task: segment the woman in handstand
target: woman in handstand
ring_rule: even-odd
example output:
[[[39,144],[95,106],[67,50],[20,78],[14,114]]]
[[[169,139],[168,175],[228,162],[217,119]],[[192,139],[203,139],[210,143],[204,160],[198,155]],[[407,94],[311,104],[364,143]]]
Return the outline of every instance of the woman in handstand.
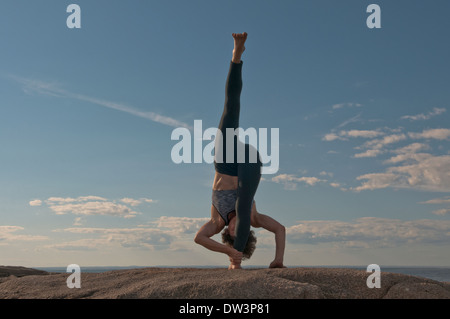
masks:
[[[240,142],[236,135],[233,136],[233,160],[227,160],[227,137],[226,128],[236,130],[239,126],[240,102],[240,96],[242,88],[242,64],[241,57],[245,49],[244,45],[247,38],[247,33],[238,34],[232,34],[234,41],[234,49],[226,84],[226,90],[225,105],[218,129],[220,130],[221,140],[216,137],[215,154],[215,176],[213,184],[211,214],[211,219],[199,229],[195,237],[194,241],[208,249],[228,255],[231,263],[229,269],[241,269],[241,260],[250,258],[255,248],[256,240],[254,232],[250,230],[250,226],[257,228],[261,227],[275,234],[276,251],[275,258],[270,264],[270,268],[284,268],[283,262],[285,243],[285,227],[270,217],[257,212],[254,198],[261,176],[261,169],[262,165],[258,152],[251,146],[245,143],[245,159],[237,160],[239,150],[237,146]],[[222,234],[223,245],[210,238],[225,228]],[[250,158],[251,151],[256,152],[256,161]],[[217,160],[218,153],[222,155],[221,160]]]

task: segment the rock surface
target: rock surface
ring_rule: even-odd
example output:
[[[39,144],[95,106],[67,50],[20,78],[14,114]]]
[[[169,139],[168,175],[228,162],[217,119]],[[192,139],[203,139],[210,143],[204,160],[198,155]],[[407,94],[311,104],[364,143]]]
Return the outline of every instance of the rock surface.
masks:
[[[381,272],[381,288],[367,288],[366,279],[370,274],[362,270],[334,268],[304,268],[229,270],[221,268],[210,269],[188,268],[145,268],[111,271],[100,273],[81,273],[81,288],[68,289],[66,281],[70,274],[66,273],[55,274],[21,267],[0,267],[0,299],[14,298],[39,299],[85,298],[98,299],[138,298],[203,299],[213,298],[242,299],[250,298],[255,299],[380,299],[405,299],[409,298],[420,299],[450,299],[450,284],[413,276]]]
[[[40,270],[29,268],[18,266],[0,266],[0,278],[5,277],[11,276],[20,277],[30,275],[44,275],[48,274],[47,272]]]

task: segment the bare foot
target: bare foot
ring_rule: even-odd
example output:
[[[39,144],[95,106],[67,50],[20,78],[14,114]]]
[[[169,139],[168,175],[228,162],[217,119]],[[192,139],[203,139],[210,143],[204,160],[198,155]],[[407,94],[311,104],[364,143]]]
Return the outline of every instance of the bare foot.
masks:
[[[245,50],[245,45],[244,45],[247,38],[247,33],[245,32],[243,33],[233,33],[232,35],[234,39],[234,44],[233,57],[232,62],[235,63],[240,63],[241,61],[241,57],[243,53]]]
[[[286,268],[283,264],[283,262],[279,262],[274,260],[269,266],[269,268]]]

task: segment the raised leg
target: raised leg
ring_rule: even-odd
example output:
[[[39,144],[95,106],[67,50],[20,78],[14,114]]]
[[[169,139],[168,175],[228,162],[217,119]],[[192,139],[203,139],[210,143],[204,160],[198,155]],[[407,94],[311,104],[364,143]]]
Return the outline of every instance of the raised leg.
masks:
[[[242,88],[242,65],[241,56],[245,49],[244,44],[247,38],[247,33],[237,34],[233,34],[234,42],[233,57],[231,61],[226,83],[224,109],[220,121],[218,129],[222,132],[222,139],[216,139],[216,156],[220,155],[220,160],[218,162],[223,164],[216,164],[216,168],[220,169],[220,165],[226,165],[226,147],[227,143],[226,134],[226,129],[229,128],[235,129],[239,127],[240,103],[240,99]],[[236,165],[236,158],[234,158],[232,165]],[[235,147],[237,140],[236,137],[233,141]]]

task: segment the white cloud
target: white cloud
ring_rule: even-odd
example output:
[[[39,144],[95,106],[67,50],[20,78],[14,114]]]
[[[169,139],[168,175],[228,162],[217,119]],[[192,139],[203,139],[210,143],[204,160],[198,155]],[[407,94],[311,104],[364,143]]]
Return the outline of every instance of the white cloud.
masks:
[[[371,162],[372,163],[382,163],[389,166],[378,171],[373,172],[367,171],[356,178],[357,186],[343,188],[338,181],[328,182],[331,187],[339,188],[344,191],[350,190],[358,192],[366,190],[372,190],[390,188],[400,188],[434,192],[450,192],[450,151],[446,151],[445,145],[437,145],[436,149],[441,151],[440,155],[430,153],[431,147],[427,142],[413,141],[421,139],[446,141],[450,140],[450,128],[432,128],[417,132],[406,131],[403,127],[392,129],[387,126],[369,130],[361,129],[339,130],[338,128],[352,122],[360,121],[360,113],[322,137],[323,141],[331,142],[336,140],[345,141],[358,141],[358,139],[368,139],[353,148],[361,151],[351,156],[355,158],[374,158],[384,154],[391,155],[381,161]],[[435,108],[427,114],[409,115],[401,118],[413,121],[424,120],[445,113],[446,109]],[[297,183],[295,176],[285,174],[271,180],[284,183],[286,189],[296,189]],[[443,207],[432,212],[437,215],[441,216],[450,214],[450,207]],[[344,104],[335,105],[334,109],[343,108]],[[404,144],[408,139],[410,143]]]
[[[174,233],[174,235],[187,234],[192,234],[196,232],[203,224],[207,222],[211,218],[201,218],[179,217],[165,216],[161,216],[158,220],[153,223],[158,229],[167,229]]]
[[[381,135],[384,135],[384,133],[376,130],[351,130],[347,131],[343,130],[341,131],[340,132],[340,136],[343,136],[355,138],[372,138],[377,137]]]
[[[68,198],[56,197],[51,197],[46,200],[47,205],[48,204],[51,204],[55,202],[58,203],[67,203],[76,202],[77,200],[78,199],[67,197]]]
[[[332,176],[335,175],[331,172],[321,171],[319,174],[319,175],[324,176],[334,177]]]
[[[427,120],[434,116],[439,115],[447,111],[446,110],[445,108],[432,108],[434,109],[427,114],[426,114],[408,115],[402,116],[401,119],[408,119],[412,121],[423,120]]]
[[[434,220],[417,220],[407,221],[395,219],[368,217],[364,217],[353,221],[319,220],[299,221],[294,225],[286,227],[287,233],[287,242],[295,244],[316,244],[329,243],[334,245],[354,248],[359,247],[371,248],[384,247],[396,247],[405,244],[422,244],[447,245],[450,241],[450,221]],[[49,245],[46,247],[61,250],[103,250],[121,248],[130,248],[134,249],[178,251],[182,247],[184,251],[196,247],[193,241],[193,234],[210,218],[195,218],[162,216],[149,225],[129,228],[114,228],[76,227],[61,229],[56,231],[69,233],[84,237],[77,240]],[[273,237],[265,230],[258,234],[259,247],[273,247]]]
[[[397,175],[390,173],[372,173],[370,174],[365,174],[357,177],[356,180],[368,180],[361,185],[355,188],[351,188],[355,191],[370,190],[385,188],[395,185],[397,179]]]
[[[333,188],[337,188],[341,187],[341,184],[339,183],[333,182],[329,184],[331,185],[329,186],[335,187]]]
[[[375,157],[386,152],[384,149],[386,145],[393,144],[404,140],[408,137],[404,134],[392,134],[379,139],[373,139],[364,143],[361,147],[356,147],[356,149],[367,148],[367,150],[361,153],[357,153],[352,157],[359,158]]]
[[[391,151],[398,154],[411,153],[415,153],[422,150],[426,150],[430,149],[430,146],[426,144],[420,143],[413,143],[404,147]]]
[[[393,164],[406,161],[411,160],[418,162],[423,160],[431,156],[430,154],[426,153],[417,153],[418,151],[430,149],[429,145],[421,143],[413,143],[398,149],[390,151],[395,154],[399,154],[389,159],[387,159],[384,163],[390,164],[389,163]]]
[[[59,204],[66,203],[81,202],[94,200],[92,201],[106,201],[107,199],[102,197],[96,196],[81,196],[77,198],[65,197],[66,198],[60,197],[51,197],[46,200],[46,203],[50,205],[50,204],[57,203]]]
[[[433,211],[433,214],[441,216],[448,215],[446,214],[450,215],[450,209],[440,209]]]
[[[327,180],[323,180],[315,177],[296,177],[295,175],[291,174],[281,174],[277,176],[276,176],[271,179],[274,182],[284,184],[285,188],[286,189],[291,190],[295,190],[297,186],[297,183],[303,182],[313,187],[316,183],[320,182],[324,182]]]
[[[439,128],[441,129],[431,129],[425,130],[421,133],[417,133],[411,132],[409,134],[410,138],[415,138],[419,139],[422,138],[427,139],[448,140],[450,136],[450,129],[445,129]]]
[[[347,188],[354,191],[371,190],[391,187],[396,188],[406,188],[430,191],[450,191],[450,155],[434,155],[423,151],[432,149],[427,143],[414,142],[396,149],[392,149],[392,146],[408,139],[427,139],[450,140],[450,129],[445,129],[441,128],[424,130],[419,133],[410,132],[406,133],[402,133],[402,129],[394,129],[384,128],[373,130],[342,130],[338,132],[331,132],[322,139],[326,141],[341,140],[348,140],[351,138],[366,138],[370,139],[354,149],[364,150],[359,153],[353,155],[354,158],[373,158],[382,154],[391,153],[396,154],[388,158],[383,161],[384,164],[393,165],[398,165],[386,168],[383,172],[372,172],[358,176],[355,180],[363,182],[358,186]],[[285,178],[288,187],[295,189],[294,179]],[[388,136],[383,132],[391,132]],[[441,145],[439,149],[444,149]],[[443,213],[442,209],[439,213]]]
[[[104,249],[109,246],[111,248],[111,243],[105,238],[97,238],[95,239],[89,238],[85,239],[75,240],[74,241],[57,243],[44,246],[44,248],[60,250],[69,251],[78,251],[76,250],[85,251],[94,251],[100,249]]]
[[[24,228],[20,226],[9,226],[3,225],[5,226],[0,226],[0,245],[14,244],[15,243],[19,241],[43,241],[48,240],[48,236],[35,235],[31,235],[17,234],[15,233],[20,232],[24,230]]]
[[[168,249],[175,237],[166,231],[162,231],[158,229],[141,227],[129,228],[89,228],[75,227],[55,231],[66,232],[86,236],[87,234],[91,238],[83,238],[79,240],[72,241],[49,245],[46,247],[62,250],[95,250],[118,247],[131,248],[158,249]]]
[[[81,196],[76,198],[70,197],[51,197],[44,201],[52,211],[58,215],[64,215],[70,213],[76,215],[86,216],[95,215],[100,215],[117,216],[125,218],[130,218],[134,217],[140,213],[131,208],[141,204],[142,203],[152,203],[156,200],[145,198],[138,199],[128,198],[123,198],[119,200],[122,204],[118,203],[114,200],[112,201],[102,197],[89,195],[91,196]],[[74,223],[79,224],[79,220]]]
[[[419,244],[447,245],[450,241],[450,221],[434,220],[414,220],[408,221],[395,219],[368,217],[364,217],[352,221],[320,220],[299,221],[294,225],[286,227],[287,233],[287,242],[297,244],[315,244],[328,243],[350,247],[394,247],[404,244]],[[61,250],[86,250],[113,249],[118,247],[157,250],[163,249],[173,251],[178,250],[181,246],[188,250],[196,246],[193,242],[193,234],[210,218],[198,218],[162,216],[148,226],[144,226],[128,228],[99,228],[75,227],[62,229],[56,231],[76,234],[84,237],[77,240],[50,245],[46,247]],[[266,232],[261,232],[260,240],[268,239]],[[270,236],[268,246],[273,246],[273,237]]]
[[[81,226],[82,224],[82,218],[80,217],[76,217],[74,220],[73,226]]]
[[[42,205],[42,201],[38,199],[34,200],[29,201],[29,205],[32,206],[40,206]]]
[[[400,154],[390,158],[383,162],[390,164],[394,164],[411,160],[419,162],[424,160],[427,158],[431,157],[433,155],[426,153],[407,153],[403,154]]]
[[[334,133],[329,133],[325,135],[322,139],[322,140],[327,141],[333,141],[338,139],[343,140],[345,140],[336,134]]]
[[[420,143],[415,142],[405,146],[388,151],[396,155],[384,161],[384,164],[401,164],[397,166],[388,167],[384,172],[364,174],[356,178],[365,181],[359,186],[351,189],[356,191],[380,189],[389,187],[398,188],[407,188],[431,191],[450,191],[450,156],[445,155],[441,156],[435,156],[428,153],[418,152],[431,149],[428,144]],[[362,147],[370,148],[364,152],[353,156],[357,158],[366,157],[374,157],[387,152],[385,146],[399,142],[407,139],[407,136],[417,138],[421,137],[443,139],[450,135],[450,130],[438,129],[426,130],[422,133],[396,134],[389,135],[379,139],[374,139],[365,143]]]
[[[93,196],[92,195],[88,196],[81,196],[77,198],[77,201],[94,201],[92,200],[99,201],[105,201],[108,199],[101,197],[97,196]]]
[[[141,201],[136,199],[128,198],[122,198],[121,201],[122,202],[126,204],[128,204],[132,206],[137,206],[141,204],[143,202]]]
[[[439,198],[428,200],[429,201],[419,202],[422,204],[427,204],[441,205],[443,204],[448,206],[445,208],[438,209],[433,211],[432,213],[436,215],[443,216],[449,214],[450,214],[450,204],[450,196],[447,196],[443,198]]]
[[[348,140],[348,138],[373,138],[384,134],[383,132],[376,130],[357,130],[353,129],[355,130],[342,130],[337,134],[333,132],[327,134],[321,139],[325,141],[344,140]]]
[[[450,196],[446,196],[448,197],[432,199],[424,202],[420,202],[423,204],[450,204]]]
[[[281,174],[276,176],[271,179],[272,182],[275,182],[283,185],[286,190],[296,190],[299,183],[304,183],[311,186],[315,186],[318,183],[324,183],[329,181],[324,179],[320,179],[316,177],[298,177],[292,174]],[[348,189],[343,188],[340,183],[336,182],[329,182],[330,187],[339,188],[343,191],[345,191]],[[333,177],[334,175],[332,172],[321,171],[318,175],[323,176]]]
[[[371,150],[367,150],[364,152],[355,154],[354,157],[356,158],[360,158],[375,157],[383,153],[383,151],[379,149],[369,149]]]
[[[354,103],[350,102],[348,103],[340,103],[332,105],[332,109],[334,110],[339,109],[346,107],[360,107],[363,105],[359,103]]]
[[[365,158],[376,157],[387,152],[386,147],[405,140],[409,138],[414,139],[425,139],[450,140],[450,129],[441,128],[424,130],[420,133],[413,132],[401,133],[401,129],[395,129],[383,128],[385,129],[367,130],[342,130],[338,132],[332,132],[325,135],[322,140],[327,142],[338,140],[348,141],[351,138],[364,138],[371,139],[359,146],[355,147],[355,149],[365,149],[364,151],[353,155],[354,158]],[[422,158],[430,156],[424,153],[417,154],[418,151],[431,149],[429,145],[415,142],[402,148],[392,151],[398,155],[386,161],[386,163],[396,163],[412,159],[420,160]],[[397,132],[397,133],[387,135],[383,131]],[[383,135],[381,138],[376,138]]]
[[[450,192],[450,155],[437,156],[427,155],[428,156],[410,157],[414,162],[410,164],[405,164],[402,166],[388,167],[384,173],[376,173],[361,175],[356,180],[366,180],[362,185],[352,189],[356,191],[377,189],[389,187],[400,188],[408,188],[421,190]]]
[[[143,203],[155,203],[155,200],[146,198],[135,199],[131,198],[122,198],[120,201],[131,206],[137,206],[142,204]]]
[[[136,217],[134,216],[140,213],[134,211],[128,207],[124,205],[118,204],[111,202],[105,202],[96,201],[92,202],[87,202],[74,204],[68,203],[70,204],[51,205],[50,208],[53,211],[58,215],[63,215],[69,213],[77,215],[104,215],[117,216],[127,218]]]
[[[423,243],[448,245],[450,241],[450,221],[434,220],[416,220],[408,221],[393,219],[369,217],[363,217],[350,222],[338,221],[302,221],[293,226],[287,227],[287,240],[292,243],[312,244],[331,243],[342,245],[348,247],[394,247],[404,244],[412,244]]]
[[[402,141],[406,139],[407,138],[405,134],[391,134],[393,135],[384,136],[383,138],[379,139],[375,139],[364,143],[364,147],[373,149],[378,150],[382,149],[384,146]]]
[[[133,248],[158,249],[179,250],[179,243],[186,240],[193,245],[193,234],[210,218],[171,217],[169,216],[162,216],[149,225],[143,225],[138,227],[128,228],[106,228],[84,227],[76,227],[54,230],[57,232],[66,232],[91,237],[78,240],[50,245],[46,247],[62,250],[93,250],[118,247]]]

